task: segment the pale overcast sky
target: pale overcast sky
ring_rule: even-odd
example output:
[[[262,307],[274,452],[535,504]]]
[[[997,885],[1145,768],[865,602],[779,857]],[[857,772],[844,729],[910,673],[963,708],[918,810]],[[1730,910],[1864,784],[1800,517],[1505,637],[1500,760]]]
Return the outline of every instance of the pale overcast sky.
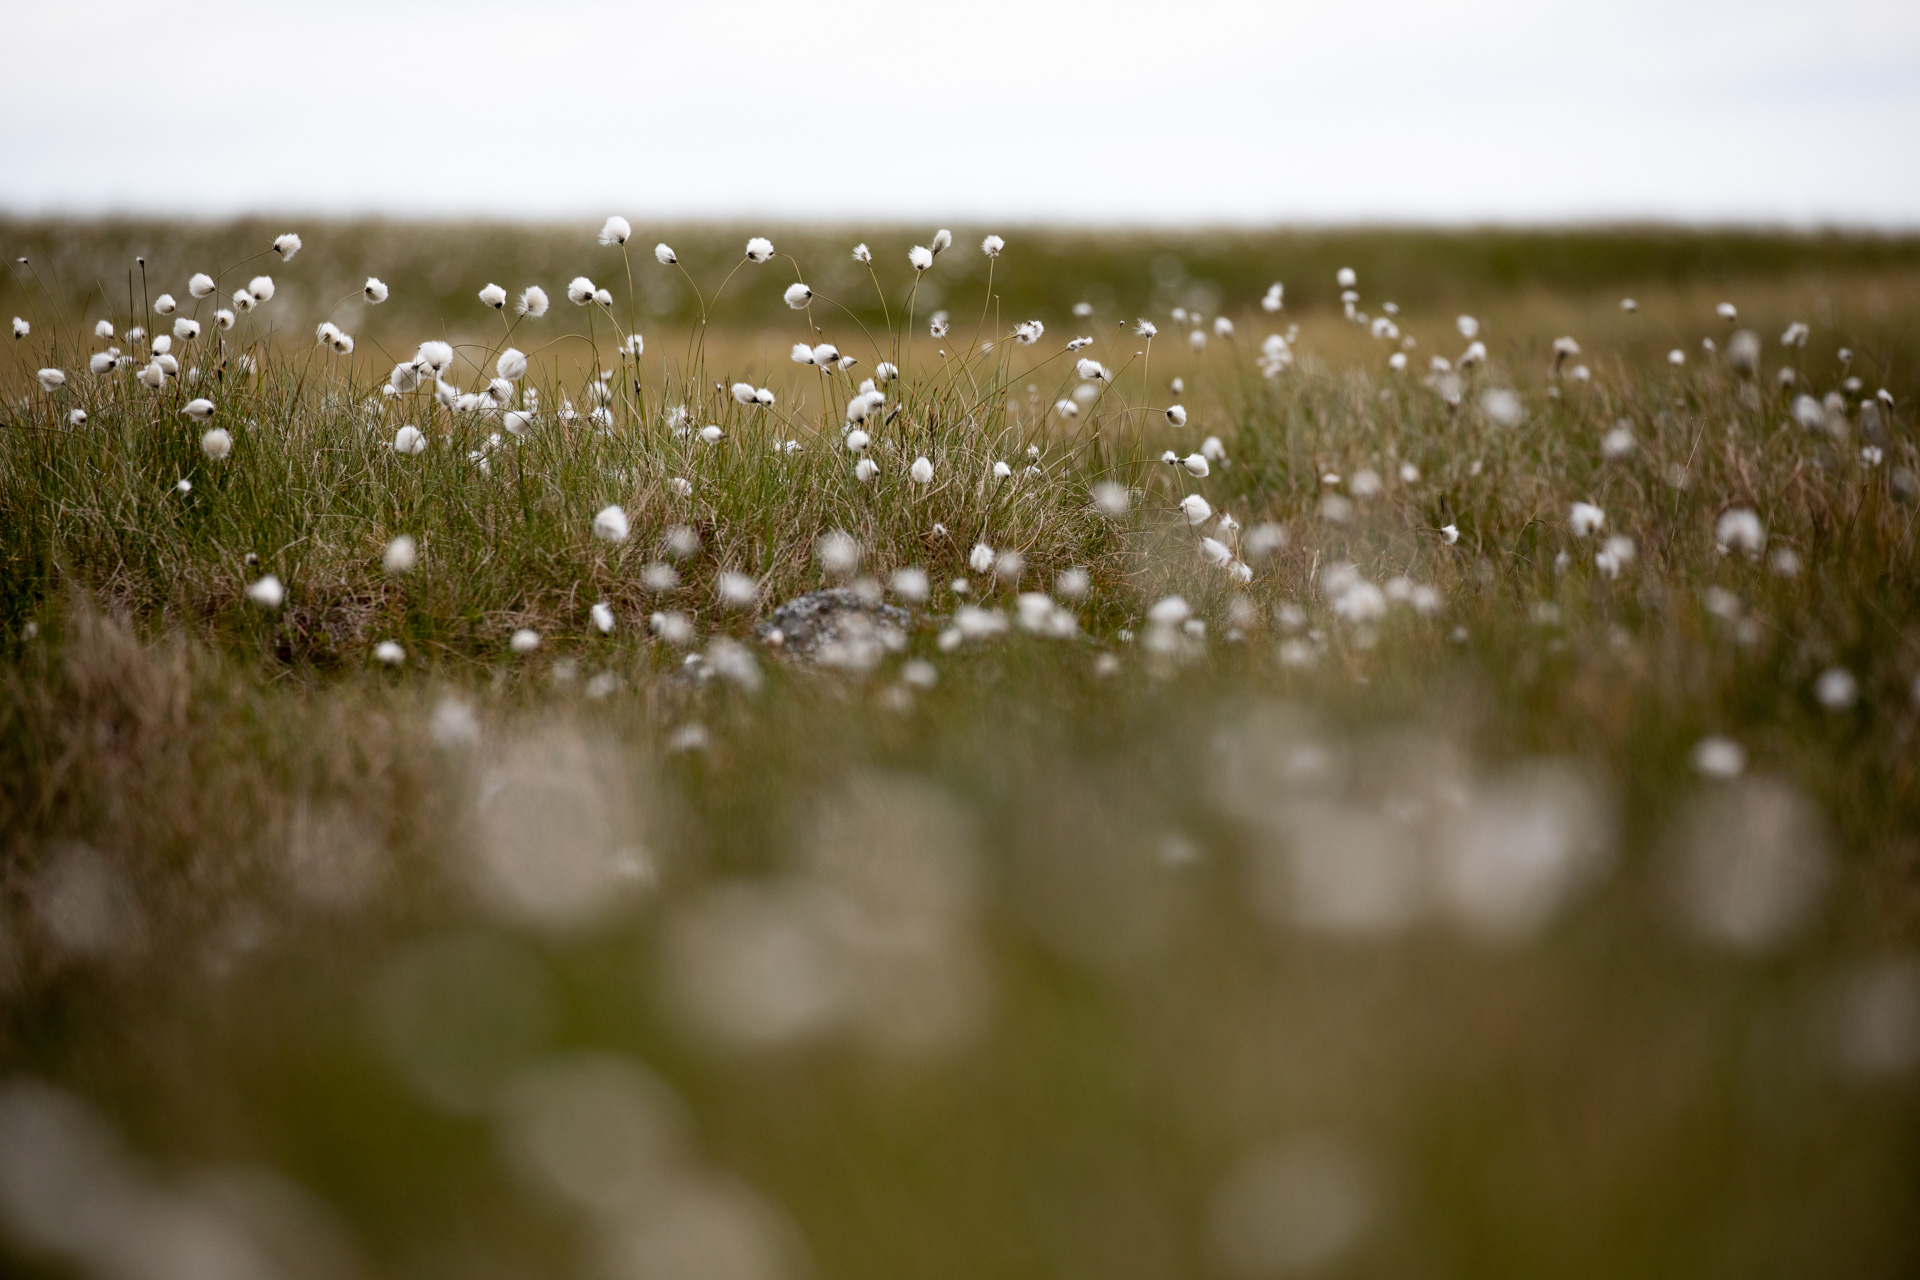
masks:
[[[996,1],[932,6],[893,0],[684,0],[680,3],[310,0],[294,5],[208,0],[162,8],[119,0],[59,4],[6,2],[7,110],[0,117],[0,208],[29,212],[318,212],[506,216],[591,215],[1126,222],[1421,221],[1651,218],[1920,225],[1920,0],[1621,0],[1585,7],[1535,0],[1331,2],[1327,0]]]

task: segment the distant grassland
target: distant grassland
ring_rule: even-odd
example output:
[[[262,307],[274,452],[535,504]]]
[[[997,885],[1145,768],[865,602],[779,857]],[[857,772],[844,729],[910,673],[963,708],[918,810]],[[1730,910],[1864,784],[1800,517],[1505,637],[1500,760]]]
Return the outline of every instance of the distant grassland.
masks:
[[[843,410],[905,329],[906,251],[933,231],[638,226],[627,267],[585,227],[294,222],[0,224],[0,245],[45,280],[8,275],[0,311],[33,320],[0,365],[0,1268],[50,1280],[531,1280],[933,1280],[1902,1276],[1920,1270],[1920,378],[1920,237],[1659,229],[1125,233],[963,228],[920,285],[902,364],[856,451]],[[128,266],[145,253],[151,296],[248,257],[291,229],[307,246],[273,274],[276,297],[229,333],[182,342],[181,377],[149,393],[126,371],[86,374],[94,320],[161,330]],[[536,359],[500,403],[452,407],[382,386],[427,338],[454,341],[453,390],[483,390],[506,328],[475,294],[543,285],[554,310],[514,332]],[[828,585],[910,606],[911,623],[812,663],[765,633],[777,604]],[[709,297],[751,235],[768,234],[821,300],[790,309],[785,257],[737,274],[694,363],[692,290],[650,252],[665,240]],[[612,292],[590,352],[565,284],[582,273]],[[830,374],[790,361],[791,343],[826,336],[862,363]],[[340,298],[351,358],[316,349],[312,328]],[[1359,310],[1393,331],[1345,318],[1336,272],[1354,268]],[[647,347],[637,367],[614,349],[630,310]],[[986,231],[1008,237],[987,294]],[[887,301],[849,250],[864,237]]]

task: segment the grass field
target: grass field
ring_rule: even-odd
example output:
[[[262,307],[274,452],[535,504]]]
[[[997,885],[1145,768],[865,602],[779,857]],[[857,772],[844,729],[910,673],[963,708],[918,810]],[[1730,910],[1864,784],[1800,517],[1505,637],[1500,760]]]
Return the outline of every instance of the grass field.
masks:
[[[751,228],[677,227],[602,246],[589,226],[1,224],[8,313],[26,322],[0,375],[0,1260],[27,1276],[794,1280],[803,1277],[1900,1276],[1920,1267],[1920,612],[1916,552],[1920,239],[1666,230],[1117,234],[964,231],[921,272],[906,255],[927,233],[859,232],[771,228],[771,261],[740,259]],[[827,586],[863,603],[817,648],[781,604]],[[794,363],[793,344],[834,344],[852,366]],[[275,286],[251,311],[230,301],[257,274]],[[551,295],[544,315],[515,316],[528,284]],[[292,227],[307,241],[288,261],[265,247]],[[609,296],[568,301],[579,274]]]

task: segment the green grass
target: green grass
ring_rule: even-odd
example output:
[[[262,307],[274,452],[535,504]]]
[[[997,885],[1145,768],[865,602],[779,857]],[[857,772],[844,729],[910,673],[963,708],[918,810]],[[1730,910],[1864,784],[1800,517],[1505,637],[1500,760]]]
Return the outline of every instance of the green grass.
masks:
[[[202,382],[155,394],[75,358],[86,287],[145,246],[157,291],[245,255],[284,226],[6,227],[60,289],[3,300],[35,324],[13,348],[0,421],[0,921],[2,1132],[51,1107],[23,1078],[85,1101],[133,1155],[100,1159],[64,1199],[87,1206],[129,1177],[162,1191],[133,1237],[144,1258],[200,1204],[217,1226],[325,1266],[318,1230],[373,1276],[605,1275],[604,1250],[696,1221],[685,1196],[721,1196],[720,1236],[787,1242],[779,1274],[895,1277],[1272,1275],[1357,1204],[1359,1225],[1306,1270],[1376,1276],[1897,1276],[1916,1264],[1914,978],[1920,818],[1913,241],[1662,230],[1150,236],[1009,235],[985,335],[1038,315],[1047,336],[961,360],[984,299],[985,263],[966,234],[930,273],[955,333],[930,339],[926,285],[869,484],[839,441],[840,408],[876,358],[820,303],[813,317],[863,364],[831,386],[785,359],[805,320],[777,303],[785,262],[742,269],[695,365],[684,354],[691,312],[634,263],[647,349],[636,383],[605,329],[536,358],[537,427],[470,461],[497,424],[378,394],[393,362],[442,332],[460,341],[464,389],[505,338],[472,293],[592,273],[627,316],[624,276],[588,235],[516,228],[311,227],[273,302],[194,357]],[[572,1202],[511,1154],[554,1062],[581,1052],[618,1055],[678,1098],[688,1137],[672,1159],[631,1139]],[[812,549],[832,529],[853,534],[875,579],[920,565],[935,588],[905,649],[862,677],[810,668],[755,636],[774,604],[832,581]],[[27,1275],[99,1272],[112,1212],[63,1237],[7,1190],[28,1166],[0,1151],[0,1256]],[[940,640],[960,603],[1002,610],[1072,566],[1090,571],[1076,636]],[[352,303],[353,360],[309,353],[311,323],[369,272],[394,286],[384,309]],[[303,1232],[207,1174],[265,1169],[325,1208]],[[1491,353],[1452,407],[1425,380],[1431,355],[1459,356],[1456,313],[1480,316]],[[1397,299],[1412,366],[1340,313],[1333,270],[1358,267],[1364,310]],[[1119,377],[1078,421],[1047,411],[1078,382],[1060,348],[1078,332]],[[853,234],[781,231],[817,293],[845,285]],[[709,296],[747,230],[674,229],[668,239]],[[1340,567],[1433,589],[1431,611],[1339,598]],[[585,412],[594,361],[616,369],[612,430],[556,419],[563,397]],[[176,408],[203,390],[237,443],[215,463]],[[1723,297],[1764,340],[1757,378],[1729,368]],[[685,661],[744,641],[765,679],[753,690]],[[701,537],[667,591],[641,581],[675,525]],[[1744,746],[1740,781],[1701,777],[1691,753],[1710,734]],[[1715,524],[1734,507],[1759,514],[1766,554],[1719,550]],[[1202,480],[1156,460],[1212,434],[1231,460]],[[1192,351],[1171,306],[1233,317],[1237,334]],[[1843,396],[1846,435],[1794,424],[1794,396]],[[1294,365],[1269,380],[1254,368],[1261,340],[1298,323]],[[967,566],[976,541],[1025,554],[1017,585]],[[873,236],[899,324],[907,237]],[[1199,557],[1200,531],[1247,555],[1246,585]],[[1244,528],[1191,530],[1175,504],[1191,492]],[[1205,633],[1156,630],[1148,610],[1178,593]],[[1551,376],[1553,338],[1577,336],[1590,380]],[[590,1122],[573,1153],[619,1120],[607,1095],[575,1093]],[[654,610],[694,621],[687,652],[647,635]],[[396,533],[420,539],[418,568],[389,576],[381,552]],[[776,410],[742,410],[713,380],[773,387]],[[716,600],[723,570],[759,579],[757,608]],[[514,336],[586,332],[565,301]],[[609,502],[632,519],[626,542],[596,541],[590,521]],[[387,447],[402,421],[427,426],[432,446],[410,458]],[[676,406],[725,433],[711,446],[674,435]],[[1635,544],[1617,578],[1594,563],[1608,534]],[[1836,710],[1815,689],[1838,667],[1859,692]],[[276,611],[243,594],[266,571],[288,586]],[[1598,539],[1569,528],[1574,501],[1606,510]],[[1718,850],[1742,870],[1675,887]],[[31,372],[54,358],[74,376],[48,397]],[[1136,491],[1118,516],[1090,500],[1109,481]],[[1512,389],[1521,419],[1491,417],[1486,390]],[[1272,278],[1288,281],[1285,312],[1256,307]],[[1159,322],[1150,363],[1125,320]],[[1257,557],[1249,533],[1269,522],[1286,540]],[[1624,421],[1635,446],[1609,459],[1601,441]],[[1814,325],[1804,350],[1777,342],[1792,320]],[[1260,1152],[1304,1173],[1262,1182]]]

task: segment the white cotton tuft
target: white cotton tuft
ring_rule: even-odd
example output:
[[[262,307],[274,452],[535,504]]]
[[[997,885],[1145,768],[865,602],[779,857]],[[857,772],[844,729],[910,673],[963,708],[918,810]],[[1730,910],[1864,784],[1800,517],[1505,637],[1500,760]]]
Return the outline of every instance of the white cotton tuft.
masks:
[[[504,308],[507,298],[506,290],[494,283],[490,283],[477,293],[479,298],[488,308],[499,310]]]
[[[675,265],[678,260],[675,251],[668,245],[663,242],[655,245],[654,255],[658,263],[662,265]]]
[[[933,262],[933,252],[926,247],[916,245],[911,248],[908,255],[910,264],[916,271],[924,271],[930,268]]]
[[[618,505],[608,505],[598,512],[592,520],[592,534],[600,540],[618,543],[626,541],[630,533],[630,525],[626,512]]]
[[[930,459],[923,455],[917,458],[910,468],[910,477],[914,483],[921,485],[929,484],[933,480],[934,469]]]
[[[1576,502],[1571,505],[1569,520],[1570,529],[1577,538],[1589,538],[1595,535],[1606,526],[1606,515],[1604,510],[1596,505],[1585,502]]]
[[[285,601],[285,588],[276,575],[268,574],[246,587],[247,598],[261,607],[271,610],[278,609]]]
[[[204,422],[210,420],[215,412],[215,406],[212,400],[205,398],[197,398],[190,401],[182,408],[181,412],[195,421]]]
[[[290,261],[303,246],[302,238],[296,233],[286,233],[276,237],[271,248],[280,256],[283,261]]]
[[[1195,526],[1201,525],[1211,518],[1213,510],[1205,498],[1197,494],[1191,494],[1184,498],[1179,505],[1190,525]]]
[[[431,340],[419,345],[416,355],[416,363],[437,373],[442,373],[450,367],[453,357],[452,345],[443,341]]]
[[[197,299],[207,297],[215,291],[215,280],[205,272],[194,274],[189,280],[188,291],[191,296]]]
[[[951,246],[953,237],[949,229],[939,229],[935,234],[931,242],[931,252],[936,256],[947,248]]]
[[[993,548],[982,541],[972,548],[969,557],[969,566],[975,574],[985,574],[991,571],[995,563],[996,557]]]
[[[1176,428],[1181,428],[1186,425],[1188,418],[1187,412],[1182,405],[1176,404],[1169,407],[1166,411],[1166,416],[1171,425]]]
[[[836,365],[841,357],[837,347],[830,343],[823,343],[813,347],[810,354],[813,363],[824,368]]]
[[[595,296],[595,287],[589,278],[582,276],[574,278],[569,284],[567,290],[567,298],[577,306],[585,306],[592,302]]]
[[[755,263],[763,263],[769,260],[774,254],[775,250],[771,241],[763,237],[754,237],[749,239],[746,245],[745,255],[748,260]]]
[[[249,281],[246,292],[254,298],[256,302],[263,304],[270,301],[275,296],[276,286],[271,276],[261,275],[253,278]]]
[[[388,300],[390,293],[389,287],[376,277],[368,277],[363,288],[363,295],[370,304],[378,305]]]
[[[96,338],[104,340],[110,340],[115,336],[114,327],[109,320],[103,319],[97,322],[94,330]]]
[[[854,430],[848,434],[845,440],[846,447],[852,452],[858,453],[863,451],[868,447],[870,440],[868,433],[862,430]]]
[[[1083,358],[1077,362],[1076,369],[1079,377],[1089,382],[1110,382],[1112,376],[1105,366],[1093,359]]]
[[[633,232],[627,219],[614,214],[606,219],[599,233],[598,239],[601,246],[623,245],[627,242]]]
[[[513,632],[509,640],[510,651],[518,656],[532,653],[540,647],[541,637],[537,631],[529,628],[520,628]]]
[[[216,328],[222,330],[229,330],[233,328],[236,322],[235,313],[231,310],[222,308],[214,313],[213,322]]]
[[[1357,283],[1357,273],[1350,267],[1342,267],[1337,271],[1336,278],[1338,286],[1343,289],[1350,289],[1355,287]]]
[[[373,651],[373,658],[384,665],[398,666],[405,662],[405,649],[398,643],[391,640],[378,642]]]
[[[804,343],[795,343],[791,350],[791,359],[795,364],[810,365],[814,364],[811,347]]]
[[[528,357],[517,349],[509,347],[501,353],[496,362],[496,368],[498,376],[511,382],[524,377],[528,369]]]
[[[200,442],[202,451],[210,460],[217,461],[223,460],[229,456],[233,447],[233,438],[225,428],[212,428],[203,434]]]
[[[65,372],[57,368],[43,368],[37,371],[37,379],[40,385],[45,392],[51,393],[64,386],[67,380]]]
[[[590,618],[595,628],[603,634],[608,634],[612,632],[616,621],[614,613],[610,605],[604,601],[594,603],[590,610]]]
[[[428,446],[428,438],[418,427],[411,425],[403,425],[398,430],[392,443],[393,451],[397,454],[408,456],[416,456],[425,452]]]
[[[990,234],[983,239],[981,248],[983,253],[990,258],[997,258],[1003,250],[1005,242],[998,234]]]
[[[171,294],[163,293],[154,301],[154,311],[162,316],[174,314],[177,309],[177,303]]]
[[[790,308],[797,310],[805,309],[811,301],[813,296],[812,290],[803,283],[797,282],[787,287],[784,293],[784,300]]]
[[[384,572],[390,575],[398,575],[411,572],[417,565],[417,543],[412,536],[404,533],[396,536],[390,541],[383,554],[382,565]]]
[[[1196,453],[1189,455],[1182,460],[1182,464],[1189,473],[1198,478],[1206,478],[1210,472],[1210,466],[1207,458],[1200,454]]]

